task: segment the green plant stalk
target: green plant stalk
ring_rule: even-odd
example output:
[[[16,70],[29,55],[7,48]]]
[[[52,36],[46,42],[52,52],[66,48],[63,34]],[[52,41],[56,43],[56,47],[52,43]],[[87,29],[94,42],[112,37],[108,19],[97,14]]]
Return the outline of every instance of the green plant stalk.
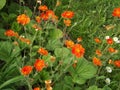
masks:
[[[2,84],[0,85],[0,89],[1,89],[6,86],[12,83],[14,83],[23,79],[23,76],[19,75],[21,76],[18,76],[8,80]]]
[[[39,31],[36,31],[33,37],[32,41],[30,45],[30,62],[32,58],[31,54],[32,52],[32,46],[35,39],[37,35],[37,32]]]
[[[25,77],[25,79],[27,83],[29,90],[33,90],[29,80],[29,77]]]
[[[68,68],[72,65],[72,61],[74,57],[74,55],[70,60],[70,62],[69,62],[64,70],[65,71],[62,71],[58,77],[57,76],[56,80],[54,80],[53,84],[61,77]]]

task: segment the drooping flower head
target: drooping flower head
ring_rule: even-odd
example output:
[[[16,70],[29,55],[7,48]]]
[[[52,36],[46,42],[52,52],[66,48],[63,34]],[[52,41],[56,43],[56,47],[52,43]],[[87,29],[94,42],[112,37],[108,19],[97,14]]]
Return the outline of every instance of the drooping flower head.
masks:
[[[74,12],[72,11],[65,11],[60,15],[64,18],[68,18],[69,19],[73,18],[74,14]]]
[[[96,38],[94,39],[96,43],[101,43],[101,40],[98,38]]]
[[[39,48],[38,53],[42,55],[48,55],[48,51],[47,50],[43,48]]]
[[[69,19],[64,19],[64,22],[65,26],[71,26],[71,20]]]
[[[112,16],[116,17],[120,17],[120,6],[119,8],[115,8],[112,13]]]
[[[17,22],[20,24],[25,25],[29,23],[30,21],[29,15],[28,17],[26,14],[22,14],[17,17]]]
[[[72,48],[72,54],[73,54],[77,57],[79,58],[83,56],[85,52],[85,49],[81,46],[83,45],[77,44],[75,44]]]
[[[65,44],[67,47],[68,48],[72,48],[74,46],[74,42],[71,40],[67,40],[66,39]]]
[[[30,44],[32,42],[30,40],[21,36],[20,35],[19,40],[27,44]]]
[[[109,46],[108,51],[111,53],[117,52],[116,51],[114,48],[110,47]]]
[[[40,87],[36,87],[32,90],[41,90]]]
[[[115,62],[114,60],[114,65],[119,68],[120,68],[120,60],[116,60]]]
[[[45,5],[42,5],[37,8],[42,11],[47,11],[48,9],[49,8]]]
[[[102,52],[98,49],[97,48],[96,53],[99,57],[100,56],[102,55]]]
[[[32,66],[28,66],[30,65],[26,66],[25,66],[21,68],[21,73],[24,75],[29,75],[32,71]]]
[[[34,62],[34,66],[37,71],[41,71],[45,66],[45,64],[44,60],[40,59],[36,59],[35,64]]]
[[[18,33],[13,31],[14,30],[9,30],[11,29],[7,30],[6,30],[4,34],[9,37],[19,37]]]
[[[114,42],[112,38],[108,38],[110,39],[107,39],[107,43],[109,44],[113,44],[113,42]]]
[[[95,57],[93,59],[93,64],[97,66],[101,66],[102,64],[101,60]]]
[[[39,22],[40,24],[41,20],[40,16],[36,16],[36,17],[35,19],[38,24]]]

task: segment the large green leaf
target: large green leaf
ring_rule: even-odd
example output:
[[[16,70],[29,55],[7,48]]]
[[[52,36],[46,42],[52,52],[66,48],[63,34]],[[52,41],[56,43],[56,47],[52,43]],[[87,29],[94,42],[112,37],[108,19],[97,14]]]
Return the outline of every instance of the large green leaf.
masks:
[[[59,39],[63,37],[63,32],[59,29],[52,29],[51,31],[50,29],[49,35],[49,39]]]
[[[6,61],[10,60],[11,55],[10,57],[10,55],[13,48],[13,47],[12,43],[5,41],[7,42],[0,42],[0,59]]]
[[[56,48],[54,52],[57,58],[58,57],[62,57],[63,58],[68,57],[69,53],[70,55],[70,50],[68,48],[62,47],[64,48]]]
[[[59,41],[61,40],[55,39],[51,40],[49,40],[46,46],[46,49],[50,50],[54,50],[56,48],[62,47],[62,43]]]
[[[73,80],[74,82],[79,84],[83,84],[87,81],[86,80],[91,78],[94,77],[95,73],[96,75],[97,69],[93,64],[89,62],[84,58],[80,58],[79,60],[78,58],[78,62],[76,68],[71,67],[70,70],[71,76],[72,74]]]
[[[0,9],[1,9],[5,6],[6,2],[6,0],[0,0]]]

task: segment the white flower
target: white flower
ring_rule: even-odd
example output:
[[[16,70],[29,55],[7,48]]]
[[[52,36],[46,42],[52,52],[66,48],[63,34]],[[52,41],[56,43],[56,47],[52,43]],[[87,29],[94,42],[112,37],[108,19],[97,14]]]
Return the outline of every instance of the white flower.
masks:
[[[109,39],[111,37],[109,36],[105,36],[105,39]]]
[[[112,72],[112,68],[107,66],[106,69],[108,73],[111,73]]]
[[[116,42],[116,43],[120,43],[120,40],[119,40],[117,41]]]
[[[110,84],[110,78],[106,78],[105,82],[107,83],[105,84]]]
[[[113,39],[116,43],[118,41],[118,37],[113,37]]]

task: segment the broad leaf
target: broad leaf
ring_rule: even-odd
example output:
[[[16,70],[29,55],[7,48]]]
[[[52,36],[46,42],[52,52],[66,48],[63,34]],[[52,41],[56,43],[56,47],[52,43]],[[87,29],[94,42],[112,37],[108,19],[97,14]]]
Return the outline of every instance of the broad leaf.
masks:
[[[1,9],[5,6],[6,2],[6,0],[0,0],[0,9]]]
[[[73,80],[74,82],[79,84],[83,84],[87,81],[86,80],[91,78],[94,77],[95,73],[96,74],[97,69],[96,66],[95,68],[93,64],[89,62],[85,59],[84,58],[80,58],[79,60],[78,58],[78,62],[76,68],[71,67],[70,70],[71,75],[72,73]]]
[[[62,57],[63,58],[68,57],[69,53],[70,55],[70,50],[68,48],[62,47],[64,48],[56,48],[54,52],[57,58],[58,57]]]
[[[63,32],[59,29],[52,29],[51,31],[50,29],[49,35],[49,39],[59,39],[63,37]]]

